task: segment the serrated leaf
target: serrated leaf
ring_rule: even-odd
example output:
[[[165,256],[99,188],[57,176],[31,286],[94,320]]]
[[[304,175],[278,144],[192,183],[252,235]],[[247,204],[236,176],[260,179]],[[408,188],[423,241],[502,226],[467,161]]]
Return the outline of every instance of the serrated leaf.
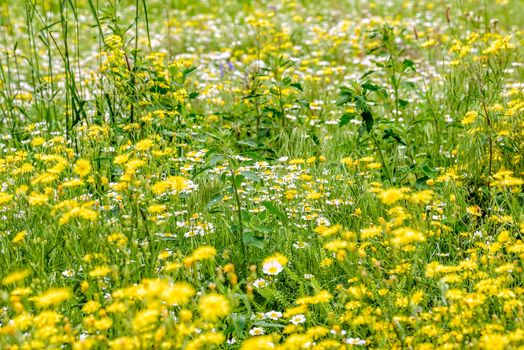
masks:
[[[381,89],[381,87],[377,85],[370,83],[372,82],[366,81],[360,86],[364,89],[371,91],[377,91]]]
[[[264,201],[266,202],[262,202],[262,204],[266,209],[269,212],[274,215],[278,217],[282,220],[286,220],[287,218],[287,216],[271,202],[269,201]]]
[[[258,147],[258,145],[256,141],[249,139],[245,139],[237,142],[238,145],[242,145],[252,147],[250,148],[254,148]]]
[[[245,244],[250,245],[256,247],[260,249],[264,249],[264,239],[261,237],[256,236],[251,232],[244,232],[243,236],[243,240]]]
[[[219,195],[214,197],[206,204],[205,208],[208,210],[216,204],[220,202],[221,202],[224,197],[224,195]]]
[[[367,132],[371,132],[372,129],[374,124],[374,120],[371,112],[368,107],[367,109],[364,110],[361,115]]]
[[[212,154],[209,160],[209,165],[213,166],[217,164],[219,162],[224,159],[224,156],[220,154]]]
[[[259,321],[254,323],[254,325],[261,327],[265,327],[272,328],[270,327],[277,328],[284,328],[284,325],[271,323],[269,322],[262,321]]]
[[[341,127],[347,124],[353,119],[355,118],[356,114],[354,113],[344,113],[341,117],[338,124]]]
[[[295,88],[300,91],[303,91],[303,89],[300,83],[292,83],[289,85]]]
[[[241,171],[241,173],[244,177],[248,179],[256,182],[260,182],[261,180],[259,176],[255,173],[251,171],[247,171]]]
[[[412,71],[416,71],[414,62],[412,60],[406,59],[405,59],[402,64],[404,72],[405,71],[411,69]]]

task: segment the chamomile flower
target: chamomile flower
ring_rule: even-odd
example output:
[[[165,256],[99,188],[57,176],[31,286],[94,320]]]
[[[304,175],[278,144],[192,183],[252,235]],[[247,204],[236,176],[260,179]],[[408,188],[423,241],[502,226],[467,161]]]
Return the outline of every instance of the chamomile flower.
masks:
[[[272,260],[273,261],[266,262],[263,266],[263,272],[268,275],[277,275],[281,273],[283,269],[283,266],[278,261]]]

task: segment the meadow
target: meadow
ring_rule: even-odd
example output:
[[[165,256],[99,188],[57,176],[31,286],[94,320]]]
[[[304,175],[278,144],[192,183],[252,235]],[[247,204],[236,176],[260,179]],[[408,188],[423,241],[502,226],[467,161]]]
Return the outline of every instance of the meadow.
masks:
[[[2,0],[0,12],[0,349],[246,349],[524,349],[524,8],[522,0],[320,1],[298,0]]]

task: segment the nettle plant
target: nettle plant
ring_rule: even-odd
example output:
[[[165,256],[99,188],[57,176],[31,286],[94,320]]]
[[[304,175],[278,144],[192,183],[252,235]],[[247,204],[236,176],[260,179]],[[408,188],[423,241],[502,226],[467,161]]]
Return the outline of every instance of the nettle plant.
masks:
[[[271,136],[277,134],[276,130],[284,130],[290,126],[290,115],[298,111],[305,106],[305,102],[301,99],[299,94],[304,91],[301,84],[293,80],[290,73],[290,68],[294,66],[294,62],[281,56],[274,56],[270,55],[264,62],[263,66],[254,68],[249,80],[249,94],[243,97],[243,102],[254,112],[255,135],[258,141]]]
[[[370,38],[378,40],[378,45],[368,52],[378,69],[366,72],[360,79],[339,88],[339,95],[338,106],[349,105],[350,107],[342,115],[339,121],[339,126],[344,126],[357,117],[361,119],[362,123],[358,130],[359,145],[371,140],[382,164],[384,176],[391,184],[398,183],[408,180],[412,183],[421,185],[428,179],[434,175],[436,171],[427,163],[418,164],[415,158],[415,144],[407,144],[408,135],[416,126],[417,122],[414,113],[410,108],[409,95],[417,89],[416,85],[409,79],[412,74],[416,72],[415,63],[406,57],[405,49],[401,46],[404,30],[399,31],[386,24],[380,28],[370,31]],[[369,79],[372,75],[379,76],[384,83],[381,85]],[[388,111],[392,111],[392,116],[388,115]]]

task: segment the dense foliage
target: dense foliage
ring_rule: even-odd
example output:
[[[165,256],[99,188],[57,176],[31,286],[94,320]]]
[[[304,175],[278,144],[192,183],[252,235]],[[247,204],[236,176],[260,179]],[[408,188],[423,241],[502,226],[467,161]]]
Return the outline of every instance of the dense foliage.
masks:
[[[520,0],[404,1],[266,0],[262,1],[116,0],[4,0],[0,5],[0,184],[0,349],[348,349],[352,348],[459,349],[516,349],[524,346],[524,150],[523,6]]]

